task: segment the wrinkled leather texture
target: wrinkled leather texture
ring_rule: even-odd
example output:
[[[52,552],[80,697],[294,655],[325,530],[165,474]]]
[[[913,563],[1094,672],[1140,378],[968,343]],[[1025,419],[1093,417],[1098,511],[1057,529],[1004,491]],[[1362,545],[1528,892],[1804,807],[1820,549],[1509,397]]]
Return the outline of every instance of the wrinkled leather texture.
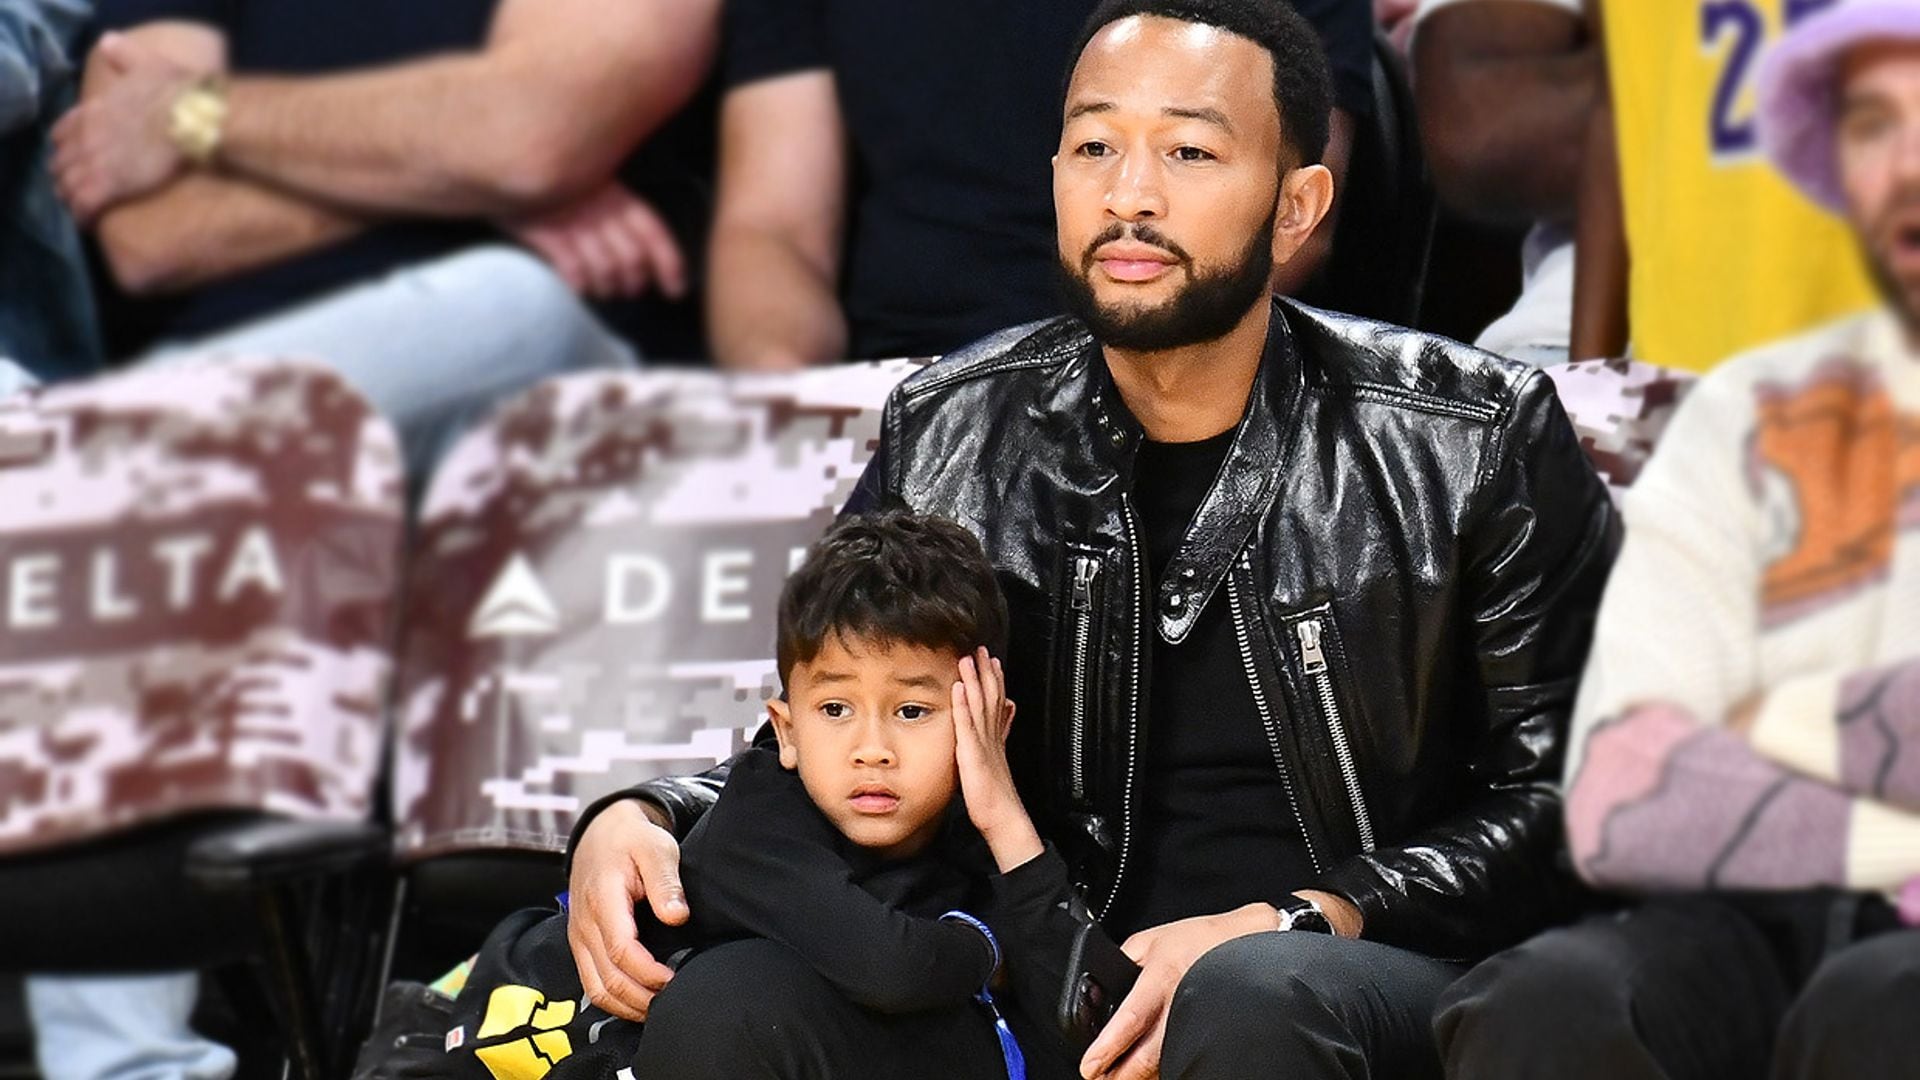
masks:
[[[1147,684],[1157,640],[1180,641],[1207,601],[1232,604],[1281,768],[1321,875],[1311,886],[1349,897],[1364,912],[1366,937],[1450,959],[1476,959],[1559,917],[1574,889],[1563,862],[1558,784],[1569,716],[1619,529],[1615,515],[1545,375],[1446,340],[1278,300],[1265,357],[1221,474],[1157,589],[1145,580],[1142,545],[1126,492],[1142,430],[1122,403],[1089,332],[1068,318],[1011,329],[949,356],[905,381],[889,400],[880,447],[847,510],[899,504],[956,518],[981,537],[1009,601],[1013,631],[1006,661],[1011,696],[1023,706],[1009,752],[1027,805],[1102,912],[1135,873],[1139,756],[1152,725]],[[1300,623],[1318,620],[1335,719],[1303,659]],[[1376,846],[1365,851],[1336,746],[1343,735]],[[681,815],[702,792],[676,780],[642,789]],[[1096,562],[1090,586],[1076,593],[1074,571]]]

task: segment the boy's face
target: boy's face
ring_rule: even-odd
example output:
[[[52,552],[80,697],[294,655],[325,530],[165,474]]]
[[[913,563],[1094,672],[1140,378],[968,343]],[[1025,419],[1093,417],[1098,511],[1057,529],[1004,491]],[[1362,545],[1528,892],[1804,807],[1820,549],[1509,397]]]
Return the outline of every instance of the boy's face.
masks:
[[[811,799],[848,840],[892,859],[917,854],[933,838],[958,787],[951,699],[960,656],[952,651],[900,643],[884,643],[831,636],[811,661],[794,665],[787,680],[787,701],[770,701],[769,712],[778,736],[782,766],[797,771]]]

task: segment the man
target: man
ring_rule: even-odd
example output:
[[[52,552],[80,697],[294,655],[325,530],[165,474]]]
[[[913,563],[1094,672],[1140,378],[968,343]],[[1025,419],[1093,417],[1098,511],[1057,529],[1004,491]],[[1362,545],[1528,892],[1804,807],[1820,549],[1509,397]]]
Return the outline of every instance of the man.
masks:
[[[1413,76],[1423,141],[1436,188],[1450,210],[1475,221],[1506,227],[1533,226],[1523,245],[1523,292],[1513,308],[1486,328],[1474,342],[1480,348],[1542,367],[1568,361],[1574,271],[1573,224],[1582,169],[1582,145],[1599,80],[1597,50],[1587,35],[1578,0],[1421,0],[1413,19]]]
[[[1920,1051],[1914,1020],[1920,1000],[1920,852],[1920,518],[1920,9],[1908,0],[1848,0],[1795,26],[1768,62],[1760,82],[1761,135],[1775,162],[1814,202],[1846,216],[1884,301],[1880,309],[1738,357],[1708,375],[1681,406],[1651,462],[1626,497],[1627,541],[1608,592],[1576,717],[1568,771],[1567,826],[1577,866],[1596,885],[1662,896],[1626,913],[1548,934],[1484,965],[1451,993],[1438,1026],[1462,1075],[1632,1078],[1762,1076],[1781,1078],[1912,1076]]]
[[[1868,306],[1873,296],[1842,225],[1803,199],[1769,169],[1759,146],[1752,106],[1757,57],[1782,31],[1833,0],[1586,0],[1606,69],[1587,137],[1579,213],[1572,355],[1575,360],[1627,356],[1666,368],[1703,373],[1736,353]]]
[[[1325,166],[1327,74],[1310,30],[1278,0],[1107,0],[1076,48],[1054,178],[1060,271],[1076,316],[1004,331],[933,366],[895,391],[878,452],[849,509],[892,503],[959,518],[981,537],[1011,603],[1010,695],[1024,704],[1010,750],[1021,792],[1044,834],[1069,858],[1097,913],[1144,965],[1144,976],[1081,1064],[1085,1075],[1223,1077],[1435,1074],[1430,1007],[1467,961],[1540,925],[1557,911],[1564,880],[1556,872],[1558,747],[1615,535],[1611,507],[1543,376],[1437,339],[1271,300],[1269,270],[1297,256],[1326,212],[1333,186]],[[833,1053],[798,1071],[819,1076],[837,1061],[938,1060],[945,1048],[900,1045],[856,1009],[803,1017],[729,992],[754,974],[693,967],[674,979],[633,940],[635,901],[673,922],[686,918],[673,840],[711,801],[717,776],[651,783],[583,814],[570,870],[573,948],[590,998],[611,1011],[638,1017],[665,985],[659,1024],[681,1016],[739,1033],[679,1075],[764,1075],[791,1052],[777,1034],[789,1025],[829,1031]]]
[[[632,362],[631,352],[560,290],[542,289],[536,261],[501,249],[475,259],[458,255],[509,234],[538,253],[577,291],[591,298],[633,297],[655,286],[681,294],[686,276],[675,241],[657,215],[620,182],[621,164],[692,95],[705,73],[716,40],[717,0],[648,0],[635,4],[474,0],[418,8],[360,1],[320,6],[282,0],[112,0],[100,14],[110,28],[91,59],[82,103],[56,129],[59,187],[78,217],[95,228],[113,275],[133,293],[168,297],[159,336],[169,348],[246,328],[213,344],[226,351],[263,348],[326,355],[422,448],[414,427],[437,427],[551,371]],[[336,306],[286,327],[263,319],[323,300]]]
[[[733,0],[728,5],[719,188],[709,263],[708,323],[714,357],[729,368],[787,369],[844,359],[943,354],[1002,327],[1056,312],[1047,159],[1058,139],[1059,58],[1094,5],[1093,0],[975,0],[966,4],[895,3],[888,0]],[[1354,119],[1371,111],[1372,30],[1365,0],[1292,0],[1328,46],[1336,83],[1334,133],[1326,160],[1339,182],[1350,152]],[[1289,263],[1280,285],[1303,284],[1316,254]],[[1333,230],[1329,220],[1314,243],[1322,247]]]

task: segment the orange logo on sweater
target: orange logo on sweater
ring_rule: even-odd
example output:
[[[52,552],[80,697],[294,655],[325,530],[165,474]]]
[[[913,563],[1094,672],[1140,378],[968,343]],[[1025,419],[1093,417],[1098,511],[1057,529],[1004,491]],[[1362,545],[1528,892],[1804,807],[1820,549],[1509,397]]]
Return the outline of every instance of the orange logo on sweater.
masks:
[[[1751,481],[1774,517],[1761,598],[1763,623],[1775,625],[1843,600],[1888,574],[1898,531],[1920,527],[1920,418],[1899,415],[1878,376],[1869,369],[1843,362],[1826,364],[1802,387],[1762,386],[1758,389],[1757,422],[1750,449]]]

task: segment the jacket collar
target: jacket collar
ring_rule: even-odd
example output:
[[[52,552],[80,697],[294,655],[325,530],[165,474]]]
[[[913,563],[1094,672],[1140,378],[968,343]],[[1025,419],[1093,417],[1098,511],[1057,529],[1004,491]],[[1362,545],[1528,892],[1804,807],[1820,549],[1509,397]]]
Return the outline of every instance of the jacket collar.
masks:
[[[1245,408],[1220,473],[1194,516],[1179,549],[1155,588],[1154,612],[1161,637],[1174,645],[1184,640],[1272,503],[1294,442],[1297,406],[1303,389],[1303,371],[1287,321],[1287,308],[1275,301],[1264,351]],[[1108,459],[1130,484],[1133,459],[1146,433],[1123,402],[1096,342],[1089,342],[1088,366],[1092,374],[1091,407],[1096,454]]]

